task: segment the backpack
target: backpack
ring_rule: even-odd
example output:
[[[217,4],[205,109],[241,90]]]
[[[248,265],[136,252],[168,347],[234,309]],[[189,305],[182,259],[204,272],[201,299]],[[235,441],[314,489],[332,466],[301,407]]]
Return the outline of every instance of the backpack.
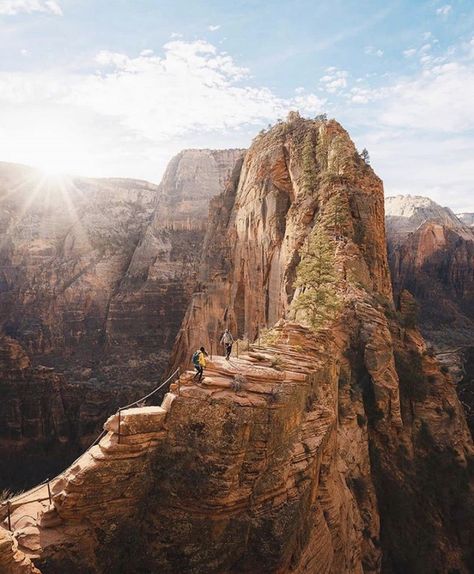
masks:
[[[194,365],[199,366],[200,363],[199,362],[201,352],[200,350],[196,350],[193,355],[192,357],[192,361]]]

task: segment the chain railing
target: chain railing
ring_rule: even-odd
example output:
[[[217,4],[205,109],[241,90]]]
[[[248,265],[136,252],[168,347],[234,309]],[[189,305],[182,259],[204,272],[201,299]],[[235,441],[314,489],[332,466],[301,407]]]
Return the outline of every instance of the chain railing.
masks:
[[[25,498],[30,498],[32,494],[41,489],[46,485],[48,493],[48,496],[32,499],[28,502],[41,502],[47,500],[52,504],[51,483],[57,480],[61,477],[69,470],[106,435],[108,431],[103,430],[88,448],[65,469],[53,478],[47,478],[35,487],[27,491],[7,499],[0,504],[0,521],[4,521],[6,518],[9,530],[12,531],[11,518],[12,508],[12,504],[16,504]],[[118,438],[117,442],[120,443],[121,431],[120,425],[121,423],[121,411],[131,408],[140,404],[144,404],[147,400],[168,384],[174,377],[179,376],[180,369],[178,367],[168,378],[151,392],[130,404],[119,408],[116,412],[118,415]],[[1,512],[6,506],[6,517]]]

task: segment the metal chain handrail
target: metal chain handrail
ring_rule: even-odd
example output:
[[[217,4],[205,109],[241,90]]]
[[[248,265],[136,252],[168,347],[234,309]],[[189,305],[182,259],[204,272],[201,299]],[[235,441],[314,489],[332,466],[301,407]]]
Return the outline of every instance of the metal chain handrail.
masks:
[[[17,502],[28,496],[28,497],[46,485],[48,486],[48,497],[30,500],[30,502],[36,502],[49,499],[51,503],[51,494],[49,486],[52,482],[57,480],[69,470],[88,452],[106,435],[108,431],[103,430],[88,448],[83,452],[70,464],[62,471],[52,479],[48,478],[43,481],[31,489],[23,493],[11,497],[3,501],[0,505],[0,509],[6,506],[7,507],[9,531],[11,529],[10,514],[11,510],[10,507],[13,502]],[[151,392],[134,402],[128,405],[119,408],[116,412],[119,416],[118,438],[118,442],[120,442],[120,415],[121,411],[128,409],[147,400],[161,389],[175,377],[179,374],[180,369],[178,367],[168,378]]]

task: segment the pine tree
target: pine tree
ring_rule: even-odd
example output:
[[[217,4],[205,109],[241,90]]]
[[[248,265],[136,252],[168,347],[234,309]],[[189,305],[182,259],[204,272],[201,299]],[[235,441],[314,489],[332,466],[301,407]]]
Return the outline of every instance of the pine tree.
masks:
[[[331,199],[329,207],[329,224],[333,231],[334,238],[338,239],[344,235],[345,227],[347,220],[347,206],[343,200],[341,193],[336,193]]]
[[[338,307],[337,294],[335,290],[335,284],[337,280],[333,245],[323,230],[312,233],[304,250],[297,271],[296,287],[300,290],[293,304],[296,313],[303,312],[313,327],[317,328],[323,321],[331,316]]]
[[[365,147],[360,154],[360,156],[364,161],[367,165],[370,165],[370,158],[368,150]]]

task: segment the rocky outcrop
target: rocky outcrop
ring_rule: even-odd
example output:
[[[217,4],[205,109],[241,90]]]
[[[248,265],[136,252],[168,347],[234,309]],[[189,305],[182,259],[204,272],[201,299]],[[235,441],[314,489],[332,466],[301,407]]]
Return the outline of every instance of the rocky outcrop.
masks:
[[[235,335],[253,340],[257,333],[288,314],[295,289],[294,282],[301,249],[316,220],[324,219],[330,238],[352,234],[351,257],[346,258],[342,272],[352,277],[356,274],[365,287],[378,290],[383,297],[391,297],[391,290],[383,231],[383,200],[380,181],[358,156],[345,131],[336,123],[307,124],[299,117],[290,122],[279,124],[269,133],[256,139],[246,156],[239,177],[233,179],[225,194],[212,201],[209,229],[203,248],[203,264],[200,279],[205,288],[195,295],[178,338],[176,349],[176,364],[188,359],[190,350],[203,343],[210,346],[212,340],[216,343],[225,326],[229,326]]]
[[[452,567],[467,571],[469,562],[464,555],[465,541],[458,537],[458,524],[447,511],[439,522],[439,499],[445,500],[451,479],[467,484],[467,468],[472,457],[472,444],[460,406],[450,382],[429,357],[421,339],[411,323],[406,303],[402,329],[395,319],[386,257],[381,184],[370,168],[359,162],[348,136],[336,123],[308,123],[297,120],[276,128],[255,142],[246,157],[239,182],[218,200],[215,218],[208,237],[224,236],[219,245],[205,241],[206,272],[203,291],[195,295],[176,346],[178,362],[185,361],[201,340],[208,344],[227,324],[240,335],[244,333],[252,340],[261,326],[271,326],[276,317],[291,313],[300,258],[309,235],[321,230],[333,249],[333,264],[337,272],[337,290],[346,340],[340,343],[341,355],[334,351],[340,370],[338,377],[338,445],[336,457],[365,522],[365,537],[360,549],[365,571],[378,570],[381,558],[383,571],[447,572]],[[443,452],[437,463],[446,468],[446,479],[428,487],[437,448]],[[461,512],[463,494],[456,492],[449,503]],[[418,529],[437,533],[420,538]],[[193,328],[196,324],[203,327],[197,338]],[[432,513],[426,512],[426,505],[438,508]],[[429,549],[446,547],[446,554]],[[324,244],[319,243],[319,253],[325,253]],[[466,503],[472,513],[472,498]],[[406,493],[414,497],[407,502]],[[460,523],[467,524],[465,514]]]
[[[10,574],[40,574],[39,570],[35,568],[30,560],[23,553],[19,551],[17,543],[13,538],[11,534],[4,529],[0,527],[0,572],[4,572]]]
[[[473,348],[472,343],[474,335],[474,232],[452,214],[450,210],[439,206],[427,198],[399,197],[386,199],[388,251],[395,297],[398,302],[404,292],[409,291],[415,298],[419,308],[415,319],[441,361],[456,382],[462,383],[458,388],[470,421],[474,410],[471,393],[466,391],[466,381],[472,379],[473,373],[471,364],[468,358]]]
[[[124,413],[124,441],[119,443],[117,417],[107,422],[107,436],[52,485],[52,501],[29,526],[33,529],[21,533],[33,494],[14,508],[13,527],[22,547],[45,574],[108,571],[220,573],[323,573],[470,572],[473,562],[470,525],[473,519],[472,478],[473,445],[455,389],[409,320],[395,313],[386,255],[382,183],[360,157],[344,129],[336,121],[308,121],[294,115],[254,141],[239,172],[235,171],[227,189],[214,203],[203,249],[201,284],[190,305],[175,350],[175,361],[187,364],[190,352],[200,341],[209,344],[224,325],[252,340],[239,346],[239,358],[211,357],[202,385],[195,384],[190,373],[184,373],[159,410]],[[402,313],[411,314],[412,300],[404,297]]]

